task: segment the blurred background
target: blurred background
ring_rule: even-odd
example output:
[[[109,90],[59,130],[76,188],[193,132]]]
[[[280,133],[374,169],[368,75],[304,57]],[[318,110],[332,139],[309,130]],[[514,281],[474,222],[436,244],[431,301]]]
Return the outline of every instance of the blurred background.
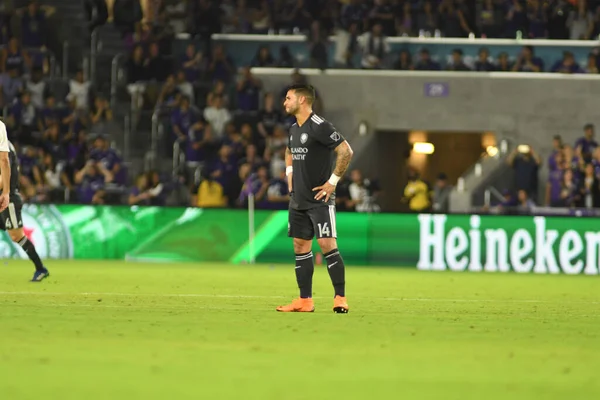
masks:
[[[335,124],[356,150],[353,163],[338,188],[337,208],[346,212],[390,212],[592,214],[600,204],[600,154],[593,129],[598,121],[600,1],[414,0],[136,0],[32,1],[4,0],[0,6],[0,103],[10,139],[17,146],[21,160],[22,193],[29,204],[57,203],[248,208],[248,196],[253,195],[257,209],[286,209],[288,192],[284,181],[284,154],[290,120],[281,110],[286,86],[299,82],[313,83],[318,92],[316,111]]]

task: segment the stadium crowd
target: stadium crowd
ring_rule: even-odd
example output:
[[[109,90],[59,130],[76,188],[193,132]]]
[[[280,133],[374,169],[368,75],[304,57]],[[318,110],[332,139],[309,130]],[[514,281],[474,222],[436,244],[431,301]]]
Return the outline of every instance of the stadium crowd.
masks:
[[[339,50],[334,67],[388,68],[401,70],[546,71],[565,73],[598,73],[598,54],[591,53],[585,65],[578,65],[570,52],[548,69],[530,46],[524,46],[520,55],[498,54],[495,61],[484,47],[476,60],[466,60],[459,49],[453,51],[446,64],[432,59],[424,48],[415,59],[406,49],[390,55],[385,36],[517,37],[565,39],[592,39],[600,35],[600,1],[504,1],[486,0],[481,2],[457,0],[430,1],[352,0],[235,1],[125,0],[86,0],[90,30],[110,22],[120,30],[129,57],[126,65],[127,91],[139,109],[160,110],[166,130],[165,148],[170,157],[175,142],[185,155],[185,164],[176,183],[154,170],[129,180],[125,163],[106,137],[89,134],[113,118],[107,99],[97,94],[80,69],[70,81],[68,94],[54,94],[44,78],[49,69],[44,40],[45,17],[54,10],[32,1],[27,7],[10,14],[3,11],[0,28],[0,87],[0,104],[7,112],[6,121],[10,138],[18,148],[21,160],[23,194],[28,202],[65,201],[98,204],[126,202],[130,204],[188,204],[205,207],[246,207],[250,193],[254,195],[257,207],[270,209],[287,208],[284,155],[289,121],[280,108],[285,88],[275,93],[265,93],[259,78],[253,75],[251,67],[298,67],[295,59],[284,45],[277,56],[265,44],[243,65],[236,65],[224,46],[210,41],[212,33],[307,34],[311,64],[320,68],[328,67],[326,39],[333,35]],[[598,172],[596,153],[578,145],[568,154],[569,147],[561,144],[562,161],[552,164],[547,203],[554,205],[589,205],[585,173],[593,163]],[[356,169],[339,184],[337,200],[339,210],[378,211],[377,198],[382,192],[377,182],[366,178]],[[513,165],[519,176],[533,176],[528,182],[517,182],[533,202],[539,161],[533,153],[514,155]],[[427,185],[427,207],[441,211],[447,210],[449,183],[442,173],[431,191]],[[197,38],[179,52],[175,36],[186,32]],[[307,82],[307,78],[295,70],[289,83]],[[577,194],[563,197],[563,186],[572,184]],[[318,93],[317,112],[325,110],[324,98]],[[181,184],[190,189],[185,195],[177,191]],[[420,188],[416,174],[409,180]],[[20,17],[21,24],[5,23]]]

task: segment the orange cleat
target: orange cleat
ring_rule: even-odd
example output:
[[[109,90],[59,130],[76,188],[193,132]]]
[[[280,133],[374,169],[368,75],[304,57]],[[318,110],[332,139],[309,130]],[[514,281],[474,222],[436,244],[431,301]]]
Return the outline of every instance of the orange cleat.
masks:
[[[291,304],[283,306],[279,306],[276,310],[279,312],[314,312],[315,308],[314,307],[314,303],[312,298],[298,298],[293,300]]]
[[[339,296],[335,296],[333,309],[334,313],[348,313],[349,309],[346,298],[346,297]]]

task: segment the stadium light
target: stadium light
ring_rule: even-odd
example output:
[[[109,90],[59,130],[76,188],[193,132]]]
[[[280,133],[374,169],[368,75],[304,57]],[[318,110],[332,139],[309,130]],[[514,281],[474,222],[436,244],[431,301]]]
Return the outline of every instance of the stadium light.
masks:
[[[417,142],[413,144],[413,151],[420,154],[433,154],[435,149],[433,144],[432,143],[422,142]]]
[[[495,146],[488,146],[486,149],[487,154],[491,157],[495,157],[498,153],[499,151],[497,147]]]

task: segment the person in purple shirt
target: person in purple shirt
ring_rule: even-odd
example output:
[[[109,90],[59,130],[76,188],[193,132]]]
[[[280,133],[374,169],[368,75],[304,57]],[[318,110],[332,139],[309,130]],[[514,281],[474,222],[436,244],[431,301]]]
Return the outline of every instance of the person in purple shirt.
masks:
[[[197,119],[190,107],[190,99],[186,96],[181,96],[179,102],[180,103],[178,108],[174,108],[171,112],[171,124],[175,141],[176,139],[182,143],[187,142],[187,137],[189,129],[196,123]]]
[[[219,149],[218,158],[212,164],[210,168],[210,173],[212,178],[223,186],[225,195],[229,200],[229,205],[233,207],[240,192],[241,184],[240,178],[238,174],[237,163],[232,160],[231,147],[224,145]]]
[[[252,193],[255,197],[256,201],[260,200],[259,199],[258,194],[261,189],[265,183],[259,177],[258,173],[252,173],[250,164],[241,164],[239,171],[239,176],[243,183],[243,184],[238,200],[238,206],[245,208],[248,206],[248,199]],[[266,183],[268,186],[268,179]],[[266,187],[265,190],[266,193]]]
[[[94,161],[110,172],[112,178],[111,181],[119,185],[125,185],[127,176],[126,171],[122,164],[122,160],[114,149],[110,148],[108,141],[103,136],[99,136],[94,140],[94,145],[90,153],[90,159]]]
[[[550,171],[556,170],[558,166],[557,163],[557,155],[560,154],[561,156],[561,160],[565,161],[562,153],[563,151],[563,144],[562,139],[560,135],[555,135],[553,138],[553,149],[551,153],[548,158],[548,167]]]
[[[259,98],[262,85],[261,81],[252,74],[249,67],[244,67],[241,73],[240,78],[237,84],[237,109],[246,112],[258,111],[259,105]]]
[[[555,169],[550,169],[546,186],[546,205],[553,207],[560,207],[564,205],[561,195],[564,171],[566,166],[564,160],[563,153],[559,151],[555,153],[554,159]]]
[[[223,46],[219,44],[214,47],[212,56],[209,63],[208,70],[210,74],[213,81],[221,80],[226,83],[230,82],[232,76],[235,70],[234,64],[230,57],[226,53]]]
[[[75,174],[75,183],[78,185],[77,192],[80,203],[85,204],[104,204],[105,191],[104,190],[106,184],[112,182],[113,177],[109,170],[104,167],[102,163],[96,162],[93,160],[89,160],[82,169]]]
[[[595,132],[595,128],[593,124],[589,123],[583,127],[584,132],[584,136],[578,139],[575,144],[575,149],[580,149],[581,154],[586,161],[591,160],[592,152],[598,147],[598,143],[594,139]]]
[[[517,60],[517,61],[513,67],[513,71],[518,72],[544,72],[544,65],[543,61],[539,57],[535,57],[534,50],[533,46],[524,46]]]
[[[147,176],[144,172],[136,177],[136,184],[131,188],[128,199],[128,205],[150,205],[150,200],[151,196],[148,190],[147,180]]]
[[[192,125],[188,131],[188,139],[186,149],[186,161],[194,163],[205,163],[209,157],[210,149],[212,142],[211,126],[204,121],[200,120]]]
[[[200,77],[200,71],[202,64],[202,53],[198,52],[194,44],[190,43],[186,48],[186,52],[182,58],[180,65],[180,69],[184,71],[185,75],[187,81],[192,83],[198,81]]]
[[[575,61],[574,55],[568,51],[563,52],[563,59],[556,62],[552,67],[551,72],[556,73],[574,74],[577,73],[584,73],[583,69],[578,65]]]
[[[0,74],[0,107],[4,107],[11,104],[19,95],[24,87],[24,83],[19,74],[17,68],[10,68],[4,74]]]
[[[41,171],[39,166],[39,162],[37,149],[31,146],[25,146],[23,149],[23,153],[19,156],[19,160],[20,164],[19,167],[20,175],[27,178],[34,184],[40,186],[42,185],[42,176]]]
[[[441,69],[440,64],[436,62],[431,59],[430,54],[428,50],[424,48],[420,51],[419,55],[419,59],[415,66],[415,70],[428,71],[436,71]]]
[[[267,192],[267,200],[265,203],[265,208],[276,210],[283,210],[288,208],[289,204],[289,194],[288,185],[284,169],[282,169],[277,177],[271,178]]]
[[[37,0],[30,0],[29,4],[26,9],[21,18],[22,36],[22,42],[25,47],[39,48],[46,45],[46,16],[44,11],[40,9],[39,5]]]

